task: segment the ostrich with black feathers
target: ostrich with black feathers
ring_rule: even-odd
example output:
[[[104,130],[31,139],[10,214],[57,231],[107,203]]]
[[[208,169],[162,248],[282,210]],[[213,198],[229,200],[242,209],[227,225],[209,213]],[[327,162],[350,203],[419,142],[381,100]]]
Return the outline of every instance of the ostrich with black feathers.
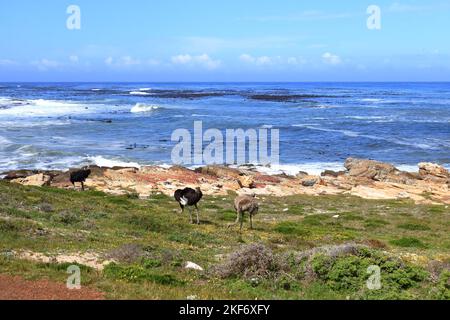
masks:
[[[81,183],[81,186],[83,191],[85,190],[84,185],[84,183],[91,173],[91,171],[92,170],[83,168],[83,169],[71,172],[70,177],[70,181],[73,185],[75,189],[75,182],[77,182]]]
[[[190,223],[193,223],[192,212],[191,208],[193,205],[196,209],[197,224],[199,224],[199,210],[197,204],[201,199],[203,195],[199,187],[198,186],[195,190],[187,187],[185,188],[176,190],[174,194],[175,199],[179,204],[181,208],[181,213],[183,213],[186,206],[188,207],[190,218]]]

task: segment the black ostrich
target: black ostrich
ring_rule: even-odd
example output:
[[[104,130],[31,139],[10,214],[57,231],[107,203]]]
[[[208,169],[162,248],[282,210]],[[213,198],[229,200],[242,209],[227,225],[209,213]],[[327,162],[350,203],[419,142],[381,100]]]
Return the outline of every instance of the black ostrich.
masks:
[[[82,169],[70,173],[70,181],[73,185],[75,189],[75,182],[77,182],[81,183],[82,189],[84,192],[84,183],[85,181],[91,173],[91,170],[89,169]]]
[[[195,205],[196,210],[197,224],[199,224],[199,210],[197,204],[199,202],[203,195],[199,187],[198,186],[195,190],[187,187],[183,189],[179,189],[175,191],[174,196],[176,200],[179,204],[181,208],[181,213],[185,212],[184,211],[185,206],[187,206],[189,211],[190,217],[190,223],[193,223],[192,212],[190,207]]]

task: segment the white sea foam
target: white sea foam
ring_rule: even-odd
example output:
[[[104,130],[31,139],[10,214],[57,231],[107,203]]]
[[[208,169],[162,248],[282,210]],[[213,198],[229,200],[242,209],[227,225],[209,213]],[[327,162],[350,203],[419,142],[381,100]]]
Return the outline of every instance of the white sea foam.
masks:
[[[346,116],[345,118],[349,119],[362,120],[378,120],[389,119],[389,117],[383,116]]]
[[[140,103],[137,103],[135,106],[130,109],[130,112],[135,113],[150,112],[156,110],[160,108],[160,106],[156,105],[148,105]]]
[[[383,99],[377,98],[363,98],[365,99],[361,99],[361,101],[366,102],[379,102],[383,101]]]
[[[193,114],[190,116],[195,117],[212,117],[212,115],[204,114]]]
[[[85,113],[90,112],[88,105],[78,103],[69,101],[65,101],[40,99],[21,101],[19,103],[15,103],[16,100],[10,99],[10,107],[6,109],[0,109],[0,116],[18,116],[22,117],[45,116],[55,116],[71,114],[77,113]]]
[[[4,137],[0,136],[0,150],[2,150],[11,145],[12,143],[11,141]]]
[[[6,138],[1,136],[0,137],[0,145],[11,144],[12,142]]]
[[[102,156],[93,156],[87,158],[89,162],[98,166],[103,167],[116,167],[114,166],[121,167],[132,167],[139,168],[142,166],[136,162],[128,162],[118,159],[108,159]]]
[[[394,166],[398,169],[402,171],[411,172],[417,172],[418,170],[418,166],[416,165],[409,165],[403,164],[395,165],[394,163]]]
[[[128,93],[131,95],[149,95],[152,94],[144,91],[143,91],[132,91]]]
[[[139,88],[139,91],[149,91],[153,89],[150,88]]]
[[[300,172],[306,172],[313,175],[320,175],[320,173],[326,170],[330,170],[337,171],[345,170],[342,163],[332,162],[309,162],[311,163],[293,164],[276,164],[266,166],[256,165],[255,168],[257,171],[265,174],[270,175],[284,174],[294,176]]]

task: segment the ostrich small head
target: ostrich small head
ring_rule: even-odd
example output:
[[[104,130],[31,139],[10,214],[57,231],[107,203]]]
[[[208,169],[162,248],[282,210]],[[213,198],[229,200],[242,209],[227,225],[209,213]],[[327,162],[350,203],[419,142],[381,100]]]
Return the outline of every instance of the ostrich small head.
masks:
[[[197,187],[195,188],[196,192],[199,192],[197,193],[201,192],[201,191],[200,187]]]

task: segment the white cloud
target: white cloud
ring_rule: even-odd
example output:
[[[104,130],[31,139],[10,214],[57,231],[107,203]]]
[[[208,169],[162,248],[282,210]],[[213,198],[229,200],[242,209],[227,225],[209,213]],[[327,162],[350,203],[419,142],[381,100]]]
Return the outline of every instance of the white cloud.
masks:
[[[69,60],[74,63],[77,63],[79,61],[79,57],[76,55],[71,55],[70,57],[69,55]]]
[[[271,56],[262,56],[256,57],[249,54],[243,54],[239,56],[239,60],[244,63],[258,66],[277,65],[301,65],[307,62],[303,57],[293,57],[283,58],[279,56],[269,57]]]
[[[272,62],[272,58],[271,58],[267,56],[260,56],[262,57],[257,57],[255,61],[256,64],[259,65],[271,64]]]
[[[273,59],[273,58],[266,56],[254,57],[248,54],[243,54],[238,58],[243,62],[258,65],[264,65],[271,64]]]
[[[218,60],[214,60],[210,58],[207,54],[205,54],[198,56],[194,57],[194,60],[205,66],[209,69],[215,69],[220,66],[221,62]]]
[[[173,56],[171,59],[172,64],[178,65],[182,65],[199,66],[212,70],[217,68],[221,65],[221,61],[219,60],[215,60],[210,57],[206,54],[196,55],[198,56],[192,56],[189,54],[178,54],[180,55]]]
[[[140,60],[135,59],[129,56],[124,56],[119,59],[119,64],[127,66],[135,65],[139,65],[141,63]]]
[[[60,62],[43,58],[44,59],[39,59],[41,60],[31,62],[32,65],[36,66],[39,70],[44,71],[48,70],[49,69],[53,69],[61,67],[63,65]]]
[[[8,66],[18,64],[15,61],[7,59],[0,59],[0,66]]]
[[[191,55],[187,54],[179,54],[181,55],[173,56],[171,59],[172,63],[177,64],[186,64],[191,62],[193,58],[192,57]]]
[[[327,52],[323,54],[322,57],[324,63],[332,65],[337,65],[341,63],[342,62],[340,57],[337,55],[333,54],[329,52]]]
[[[110,56],[104,60],[104,63],[109,66],[116,67],[128,67],[144,65],[148,64],[149,65],[154,65],[156,64],[156,60],[141,61],[140,59],[137,59],[130,56],[123,56],[118,58],[114,58]]]
[[[255,58],[252,56],[248,54],[243,54],[238,58],[242,61],[248,63],[253,63],[255,62]]]

